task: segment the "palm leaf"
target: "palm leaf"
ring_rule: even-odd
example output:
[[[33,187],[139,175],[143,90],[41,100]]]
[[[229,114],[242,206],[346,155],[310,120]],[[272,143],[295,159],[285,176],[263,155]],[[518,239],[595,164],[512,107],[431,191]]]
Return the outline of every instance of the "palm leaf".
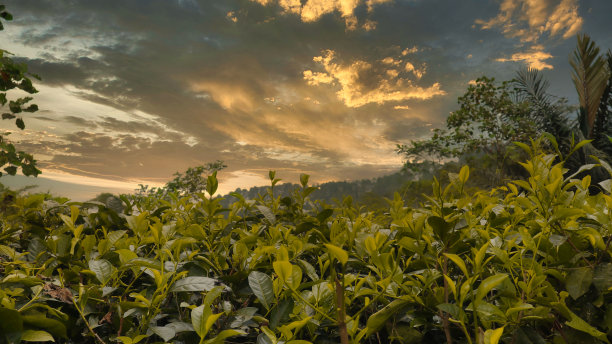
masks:
[[[600,54],[600,50],[587,34],[577,35],[577,46],[572,58],[570,58],[570,64],[572,67],[572,78],[578,94],[581,107],[585,109],[587,136],[590,137],[593,129],[600,101],[605,89],[609,75],[606,66],[606,62]]]
[[[514,81],[515,90],[522,101],[523,100],[529,100],[538,104],[548,102],[550,97],[547,91],[550,84],[539,70],[531,68],[522,68],[517,71]]]

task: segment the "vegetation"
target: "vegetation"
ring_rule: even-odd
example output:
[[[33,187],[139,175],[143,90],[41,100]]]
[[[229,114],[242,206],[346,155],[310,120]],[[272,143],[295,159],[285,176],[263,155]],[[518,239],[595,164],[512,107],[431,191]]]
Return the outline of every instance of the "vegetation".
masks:
[[[17,127],[22,130],[26,128],[21,114],[29,112],[34,112],[38,110],[37,105],[28,103],[33,99],[28,96],[18,98],[12,101],[8,99],[7,92],[14,89],[18,89],[32,95],[37,92],[31,81],[30,77],[40,79],[35,74],[28,73],[27,66],[24,64],[14,62],[7,50],[0,49],[0,105],[3,109],[2,120],[14,120]],[[16,149],[14,145],[6,138],[10,133],[0,133],[0,168],[10,175],[15,175],[20,167],[23,174],[27,176],[36,176],[42,172],[36,166],[36,161],[32,155]],[[0,5],[0,30],[3,30],[2,20],[12,20],[12,15],[6,11],[4,5]],[[8,103],[8,109],[4,108]],[[3,172],[0,172],[1,177]]]
[[[222,161],[218,160],[215,162],[193,167],[189,167],[184,173],[177,172],[174,174],[175,178],[167,183],[162,187],[158,188],[140,184],[140,189],[135,190],[137,195],[146,195],[166,198],[173,193],[182,196],[204,192],[207,184],[207,174],[214,174],[216,177],[216,172],[217,172],[227,167]]]
[[[42,195],[21,196],[6,190],[2,195],[0,247],[0,313],[1,341],[9,343],[24,341],[154,343],[220,343],[224,341],[257,343],[395,342],[530,343],[553,342],[586,343],[608,342],[612,332],[610,292],[612,287],[611,214],[610,180],[599,186],[606,192],[589,195],[590,177],[564,176],[563,157],[541,152],[542,141],[522,146],[529,158],[523,165],[529,177],[486,192],[466,193],[469,170],[466,166],[445,185],[433,182],[433,195],[422,208],[409,208],[397,194],[383,217],[355,208],[349,197],[334,208],[311,202],[308,197],[313,191],[306,175],[291,198],[270,197],[276,180],[271,172],[271,193],[250,202],[237,193],[228,209],[220,207],[221,198],[214,198],[216,183],[207,183],[206,193],[166,200],[147,195],[123,200],[123,211],[119,213],[98,203],[75,203]]]
[[[485,167],[479,171],[489,182],[486,186],[497,186],[513,178],[521,177],[517,162],[523,158],[513,146],[513,142],[528,143],[531,138],[547,134],[555,138],[559,154],[570,156],[565,166],[573,172],[589,162],[591,155],[608,160],[612,159],[612,145],[608,137],[612,135],[610,120],[612,116],[612,54],[609,50],[605,57],[588,35],[578,35],[576,49],[570,61],[573,70],[572,77],[580,102],[578,115],[572,116],[573,109],[565,99],[556,97],[548,93],[548,83],[539,71],[531,69],[520,69],[513,80],[496,83],[493,78],[481,77],[469,86],[465,94],[458,99],[460,109],[452,113],[447,119],[445,128],[435,130],[431,138],[419,141],[413,141],[406,145],[398,145],[397,152],[405,157],[407,169],[418,169],[424,161],[436,161],[439,167],[451,158]],[[569,154],[571,147],[584,138],[591,139],[575,155]],[[607,177],[605,171],[597,169],[589,173],[599,182]]]

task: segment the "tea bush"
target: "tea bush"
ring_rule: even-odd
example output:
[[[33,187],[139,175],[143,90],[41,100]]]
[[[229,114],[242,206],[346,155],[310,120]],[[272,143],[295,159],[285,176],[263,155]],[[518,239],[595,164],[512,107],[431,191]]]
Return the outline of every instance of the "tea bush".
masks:
[[[589,193],[590,177],[566,176],[562,157],[541,152],[538,141],[521,147],[531,156],[523,165],[529,177],[489,191],[469,192],[463,188],[469,176],[468,166],[450,177],[449,185],[433,184],[433,194],[421,208],[408,208],[397,194],[384,215],[363,212],[348,198],[335,208],[308,200],[313,190],[305,174],[291,198],[274,196],[275,174],[270,172],[271,185],[267,194],[250,201],[237,194],[228,209],[220,206],[222,198],[214,197],[218,183],[214,174],[207,179],[206,193],[163,199],[147,196],[122,196],[122,208],[97,202],[78,203],[45,195],[21,195],[5,190],[0,197],[0,343],[55,341],[61,343],[279,343],[292,344],[317,343],[609,343],[612,332],[611,181],[602,182],[598,194]],[[587,164],[580,173],[596,166]],[[612,172],[605,162],[599,163]]]

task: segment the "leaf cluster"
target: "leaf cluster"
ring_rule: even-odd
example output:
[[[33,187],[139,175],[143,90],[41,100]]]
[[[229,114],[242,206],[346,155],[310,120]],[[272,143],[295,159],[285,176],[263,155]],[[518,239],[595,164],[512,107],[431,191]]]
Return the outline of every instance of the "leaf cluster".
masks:
[[[26,64],[15,62],[8,51],[0,49],[0,107],[2,107],[2,120],[15,120],[15,124],[19,129],[25,130],[25,124],[21,114],[35,112],[38,110],[38,106],[29,102],[34,98],[27,96],[10,100],[7,95],[10,90],[20,90],[28,94],[33,94],[38,92],[33,85],[31,78],[40,79],[37,75],[29,73]],[[0,134],[0,166],[8,175],[15,175],[20,167],[23,174],[27,176],[36,176],[42,172],[36,166],[36,161],[31,154],[16,150],[15,146],[7,139],[8,133]],[[3,30],[2,20],[8,21],[12,19],[12,15],[6,11],[4,5],[0,5],[0,30]],[[4,173],[0,172],[0,177]]]

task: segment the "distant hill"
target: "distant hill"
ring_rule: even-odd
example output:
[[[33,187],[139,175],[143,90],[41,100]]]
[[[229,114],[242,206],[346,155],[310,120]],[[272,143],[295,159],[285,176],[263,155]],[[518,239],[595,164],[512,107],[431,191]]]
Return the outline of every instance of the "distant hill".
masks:
[[[427,193],[431,190],[430,176],[419,176],[409,172],[401,171],[388,175],[370,179],[365,179],[354,181],[344,181],[330,182],[312,185],[319,188],[310,195],[311,200],[323,201],[329,204],[333,204],[348,196],[360,204],[375,208],[386,207],[386,203],[385,198],[392,198],[395,192],[399,192],[404,198],[411,199],[419,199],[422,193]],[[247,199],[254,199],[262,195],[266,195],[269,186],[260,186],[247,189],[243,189],[239,188],[234,191],[240,194]],[[301,187],[297,184],[286,183],[284,184],[277,184],[274,188],[274,195],[283,197],[288,196],[297,188]],[[226,194],[225,199],[232,198]]]

